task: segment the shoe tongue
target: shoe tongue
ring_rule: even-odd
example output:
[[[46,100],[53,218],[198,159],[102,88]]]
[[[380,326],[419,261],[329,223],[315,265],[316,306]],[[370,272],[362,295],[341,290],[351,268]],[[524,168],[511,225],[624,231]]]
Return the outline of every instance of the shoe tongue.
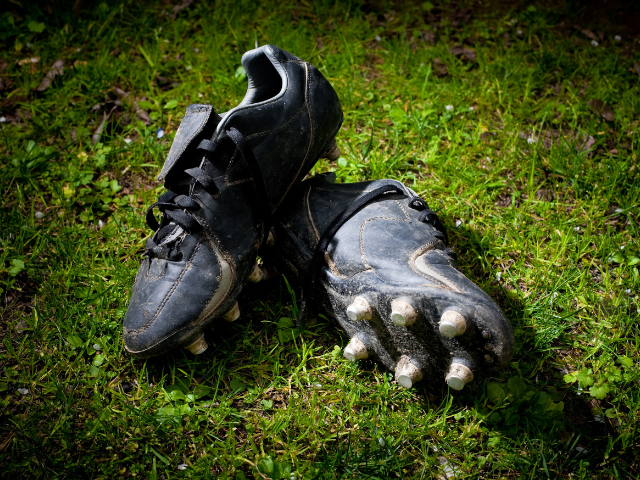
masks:
[[[168,156],[160,173],[157,178],[158,181],[164,180],[170,171],[179,163],[184,164],[182,169],[196,166],[200,162],[201,158],[193,158],[199,143],[202,139],[208,139],[212,137],[216,127],[221,120],[221,118],[213,109],[211,105],[192,104],[188,106],[184,117],[176,133]],[[191,161],[195,165],[188,165]]]
[[[184,230],[180,226],[176,224],[172,222],[160,228],[156,236],[157,244],[162,245],[168,244],[174,241],[182,234]]]

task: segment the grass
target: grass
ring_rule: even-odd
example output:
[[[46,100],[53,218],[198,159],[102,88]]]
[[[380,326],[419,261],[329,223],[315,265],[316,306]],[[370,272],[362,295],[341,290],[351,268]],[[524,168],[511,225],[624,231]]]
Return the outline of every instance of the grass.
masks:
[[[195,3],[179,11],[170,3],[124,1],[86,4],[77,17],[59,3],[14,2],[3,7],[0,22],[0,182],[3,194],[1,224],[0,468],[3,478],[435,478],[638,478],[640,437],[638,262],[640,56],[637,39],[624,23],[609,21],[616,7],[594,13],[590,3],[555,2],[551,5],[457,3],[251,2]],[[510,368],[457,394],[439,385],[404,390],[373,363],[349,364],[341,355],[347,338],[325,318],[310,319],[303,333],[292,328],[292,296],[283,280],[245,290],[241,298],[242,320],[233,324],[216,323],[207,335],[211,348],[198,358],[179,350],[157,360],[135,361],[123,351],[120,330],[148,229],[142,215],[163,189],[154,180],[187,104],[210,103],[220,112],[235,106],[244,95],[246,80],[239,61],[243,51],[271,42],[317,65],[336,87],[346,116],[338,142],[344,155],[336,162],[319,161],[313,172],[336,171],[340,182],[389,177],[402,180],[423,196],[444,220],[463,271],[498,301],[515,329],[517,351]],[[43,92],[35,90],[55,60],[64,59],[64,69]]]

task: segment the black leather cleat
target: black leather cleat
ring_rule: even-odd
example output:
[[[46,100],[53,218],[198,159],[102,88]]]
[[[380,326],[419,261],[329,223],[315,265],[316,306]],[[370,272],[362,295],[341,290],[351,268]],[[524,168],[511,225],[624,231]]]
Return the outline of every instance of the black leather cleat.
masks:
[[[158,179],[164,180],[167,190],[147,212],[147,222],[156,233],[147,242],[145,255],[134,283],[130,303],[124,321],[124,338],[126,350],[136,357],[152,357],[182,345],[195,354],[201,353],[208,347],[203,334],[204,327],[219,316],[233,322],[239,315],[236,298],[247,280],[259,280],[261,276],[255,265],[257,251],[268,233],[272,214],[295,183],[301,180],[321,156],[333,159],[340,155],[334,138],[342,122],[342,112],[337,95],[329,83],[315,67],[274,46],[267,45],[244,54],[242,61],[249,83],[246,97],[236,108],[219,115],[208,105],[192,105],[188,107]],[[153,214],[154,207],[163,213],[159,222]]]
[[[286,202],[276,214],[273,228],[275,241],[266,258],[272,258],[277,269],[288,276],[296,278],[303,289],[303,302],[312,301],[336,319],[351,339],[344,351],[345,357],[354,361],[372,356],[394,373],[398,384],[408,388],[418,381],[445,382],[453,389],[460,390],[475,377],[506,366],[514,352],[514,335],[510,324],[494,301],[456,268],[453,251],[446,246],[446,234],[441,223],[425,202],[399,181],[381,180],[350,184],[333,184],[334,174],[317,176],[294,187]]]

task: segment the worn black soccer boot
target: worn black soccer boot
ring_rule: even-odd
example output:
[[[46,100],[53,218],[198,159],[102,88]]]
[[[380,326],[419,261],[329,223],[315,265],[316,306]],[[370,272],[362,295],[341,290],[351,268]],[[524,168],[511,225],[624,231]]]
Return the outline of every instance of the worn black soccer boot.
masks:
[[[320,157],[335,159],[340,155],[334,138],[342,122],[342,111],[335,90],[315,67],[271,44],[243,54],[242,63],[247,74],[249,86],[244,100],[234,109],[219,115],[208,105],[192,105],[188,107],[158,179],[164,180],[167,190],[147,212],[147,222],[156,233],[147,242],[145,255],[134,283],[129,307],[124,320],[124,338],[126,350],[136,357],[152,357],[181,345],[197,355],[208,347],[202,330],[215,318],[223,316],[231,322],[239,316],[236,298],[247,280],[259,280],[263,274],[256,264],[256,254],[268,231],[272,214],[295,183],[301,180]],[[163,213],[159,223],[153,214],[154,207]]]
[[[431,382],[445,381],[451,388],[459,390],[476,377],[507,365],[514,352],[514,336],[512,328],[495,302],[456,268],[453,251],[446,246],[446,235],[442,224],[424,201],[402,183],[390,179],[350,184],[332,184],[335,174],[319,175],[296,186],[275,216],[273,229],[275,239],[274,246],[265,248],[267,258],[272,258],[276,268],[287,276],[294,277],[303,288],[303,304],[312,300],[337,320],[351,338],[343,354],[352,361],[372,356],[393,372],[399,384],[408,388],[421,379]]]

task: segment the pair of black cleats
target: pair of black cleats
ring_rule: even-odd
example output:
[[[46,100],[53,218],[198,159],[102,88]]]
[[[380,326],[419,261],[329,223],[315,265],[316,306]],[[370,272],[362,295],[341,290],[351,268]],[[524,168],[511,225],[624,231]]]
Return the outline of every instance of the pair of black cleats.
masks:
[[[236,299],[245,283],[262,281],[267,275],[255,262],[258,254],[275,269],[300,282],[305,303],[312,302],[336,318],[351,339],[343,354],[352,361],[373,356],[394,373],[399,384],[408,388],[421,379],[434,380],[445,378],[450,388],[461,389],[477,375],[505,366],[512,356],[514,344],[512,329],[495,302],[455,268],[453,251],[447,248],[444,227],[425,202],[400,182],[388,180],[336,185],[330,173],[301,182],[319,158],[336,159],[340,153],[334,138],[342,123],[342,112],[336,92],[315,67],[276,47],[266,46],[247,52],[241,59],[250,84],[246,96],[239,106],[218,116],[209,105],[189,105],[159,177],[168,189],[148,211],[146,220],[155,233],[146,246],[146,254],[134,283],[130,305],[124,320],[125,349],[138,358],[152,357],[181,346],[198,355],[208,348],[203,330],[218,317],[233,322],[240,314]],[[163,213],[159,222],[154,215],[154,207]]]

